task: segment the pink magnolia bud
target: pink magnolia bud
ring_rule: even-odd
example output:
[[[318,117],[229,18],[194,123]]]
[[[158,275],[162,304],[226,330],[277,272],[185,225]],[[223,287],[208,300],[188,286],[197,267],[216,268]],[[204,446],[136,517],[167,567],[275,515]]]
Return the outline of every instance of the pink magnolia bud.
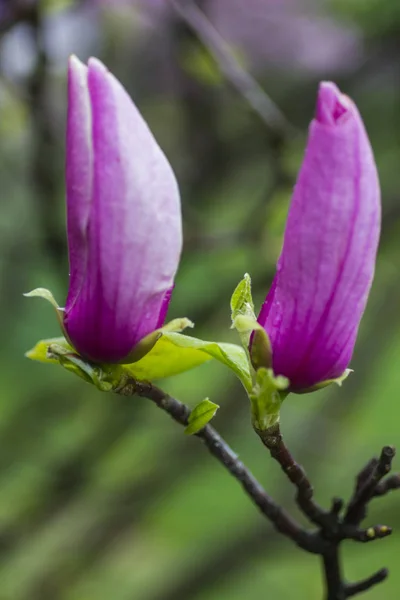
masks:
[[[180,197],[175,177],[168,162],[145,122],[125,90],[110,72],[96,59],[90,59],[87,67],[72,56],[69,63],[66,178],[70,283],[65,312],[64,325],[71,342],[84,357],[101,362],[118,362],[127,357],[138,342],[164,323],[182,246]]]
[[[319,88],[316,115],[310,126],[308,142],[303,162],[294,191],[285,231],[283,247],[273,283],[257,319],[271,338],[273,371],[289,378],[292,391],[301,391],[323,381],[341,376],[349,364],[355,343],[359,324],[365,308],[373,278],[380,230],[380,193],[378,177],[370,142],[355,104],[332,83],[322,82]]]

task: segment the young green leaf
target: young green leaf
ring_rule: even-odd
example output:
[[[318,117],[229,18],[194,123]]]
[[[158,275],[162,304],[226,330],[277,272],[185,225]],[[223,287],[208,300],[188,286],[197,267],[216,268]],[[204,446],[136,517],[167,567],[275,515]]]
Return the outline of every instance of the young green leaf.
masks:
[[[232,328],[236,329],[239,335],[242,344],[245,349],[247,356],[248,354],[248,348],[252,331],[258,326],[255,314],[251,291],[251,281],[250,276],[246,273],[235,289],[231,298],[231,310]]]
[[[254,307],[251,290],[251,280],[250,275],[246,273],[235,289],[232,295],[230,304],[231,310],[232,322],[239,315],[247,316],[255,319]]]
[[[207,398],[206,398],[195,407],[191,413],[188,420],[188,425],[185,430],[185,434],[192,435],[197,433],[206,426],[209,422],[214,416],[219,408],[219,405],[212,402]]]

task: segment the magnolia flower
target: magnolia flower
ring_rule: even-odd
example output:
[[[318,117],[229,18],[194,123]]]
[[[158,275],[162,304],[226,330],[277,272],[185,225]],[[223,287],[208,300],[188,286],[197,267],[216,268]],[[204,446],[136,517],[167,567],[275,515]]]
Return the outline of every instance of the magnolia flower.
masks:
[[[70,281],[64,316],[64,327],[71,344],[86,358],[100,362],[121,362],[126,360],[140,341],[161,326],[164,322],[178,265],[182,242],[180,198],[176,180],[169,164],[139,112],[122,86],[100,61],[92,58],[86,67],[75,57],[71,57],[69,64],[66,180],[67,190],[67,210]]]
[[[310,125],[307,149],[294,191],[287,221],[282,252],[278,262],[275,277],[257,320],[269,335],[272,348],[272,364],[275,374],[287,376],[292,391],[301,391],[326,380],[340,377],[347,367],[352,355],[361,318],[365,308],[373,277],[380,230],[380,192],[377,172],[371,147],[361,118],[355,104],[332,83],[325,82],[320,85],[315,118]]]

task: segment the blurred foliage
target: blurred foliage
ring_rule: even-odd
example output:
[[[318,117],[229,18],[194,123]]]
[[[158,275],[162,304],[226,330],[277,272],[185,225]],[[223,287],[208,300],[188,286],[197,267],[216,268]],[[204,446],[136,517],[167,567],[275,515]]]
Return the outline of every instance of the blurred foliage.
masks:
[[[65,371],[25,360],[24,354],[38,339],[60,334],[53,313],[41,303],[22,298],[22,293],[41,285],[51,289],[58,299],[66,296],[68,273],[65,233],[63,165],[66,100],[66,57],[73,51],[84,61],[90,53],[99,56],[122,81],[137,102],[178,175],[183,199],[185,249],[168,318],[186,315],[196,322],[195,336],[237,343],[236,332],[230,330],[230,296],[245,272],[251,273],[256,312],[267,291],[279,251],[291,189],[300,163],[319,79],[333,78],[358,104],[372,140],[381,177],[383,197],[383,234],[375,282],[352,364],[354,371],[340,390],[334,386],[312,395],[289,397],[283,404],[282,424],[288,444],[314,480],[318,500],[328,503],[332,495],[349,494],[355,471],[385,443],[400,446],[398,397],[400,387],[399,236],[400,226],[400,151],[399,4],[397,0],[332,0],[320,5],[304,4],[303,15],[311,20],[323,12],[325,18],[355,26],[362,41],[362,56],[349,67],[307,71],[290,62],[278,67],[266,55],[255,76],[300,133],[293,141],[279,137],[260,121],[217,68],[196,36],[173,13],[159,15],[156,1],[123,3],[89,0],[63,7],[47,0],[37,15],[34,2],[26,13],[0,23],[0,177],[2,198],[0,216],[1,345],[0,440],[0,600],[215,600],[265,597],[309,599],[321,597],[321,579],[316,557],[304,554],[275,533],[249,502],[235,481],[206,453],[203,447],[146,400],[101,393]],[[292,491],[251,430],[248,398],[232,373],[215,361],[165,382],[165,388],[193,407],[208,396],[221,407],[212,421],[275,498],[295,511]],[[398,599],[400,578],[395,559],[400,547],[398,498],[392,494],[375,505],[369,522],[385,522],[396,528],[393,537],[365,546],[346,546],[346,574],[349,579],[361,578],[384,565],[392,569],[387,584],[368,593],[368,599]],[[253,65],[243,46],[232,50],[243,65]],[[273,0],[257,0],[257,10],[272,11]],[[324,50],[321,39],[313,52]]]
[[[363,26],[364,32],[374,37],[378,38],[383,35],[397,34],[400,24],[400,5],[396,2],[388,2],[383,4],[377,0],[364,0],[362,3],[357,0],[331,0],[332,7],[338,10],[343,16],[353,20]]]

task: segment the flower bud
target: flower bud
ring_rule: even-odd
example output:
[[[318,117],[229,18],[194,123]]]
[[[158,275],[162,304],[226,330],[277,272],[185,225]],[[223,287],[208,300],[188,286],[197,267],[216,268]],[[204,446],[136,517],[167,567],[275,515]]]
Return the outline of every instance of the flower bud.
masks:
[[[176,180],[169,164],[141,115],[122,86],[100,61],[91,58],[86,67],[74,56],[69,61],[68,88],[67,153],[66,168],[68,241],[70,268],[70,280],[63,325],[72,344],[84,357],[97,362],[123,362],[140,340],[161,326],[164,322],[179,261],[182,243],[180,198]]]
[[[273,282],[257,320],[268,333],[272,347],[272,359],[274,374],[288,377],[291,391],[302,391],[324,381],[340,377],[347,367],[352,355],[361,318],[364,311],[373,278],[380,228],[380,192],[377,172],[371,147],[362,121],[355,104],[332,83],[322,82],[319,88],[316,115],[310,126],[308,142],[303,162],[293,194],[285,231],[283,247]]]

